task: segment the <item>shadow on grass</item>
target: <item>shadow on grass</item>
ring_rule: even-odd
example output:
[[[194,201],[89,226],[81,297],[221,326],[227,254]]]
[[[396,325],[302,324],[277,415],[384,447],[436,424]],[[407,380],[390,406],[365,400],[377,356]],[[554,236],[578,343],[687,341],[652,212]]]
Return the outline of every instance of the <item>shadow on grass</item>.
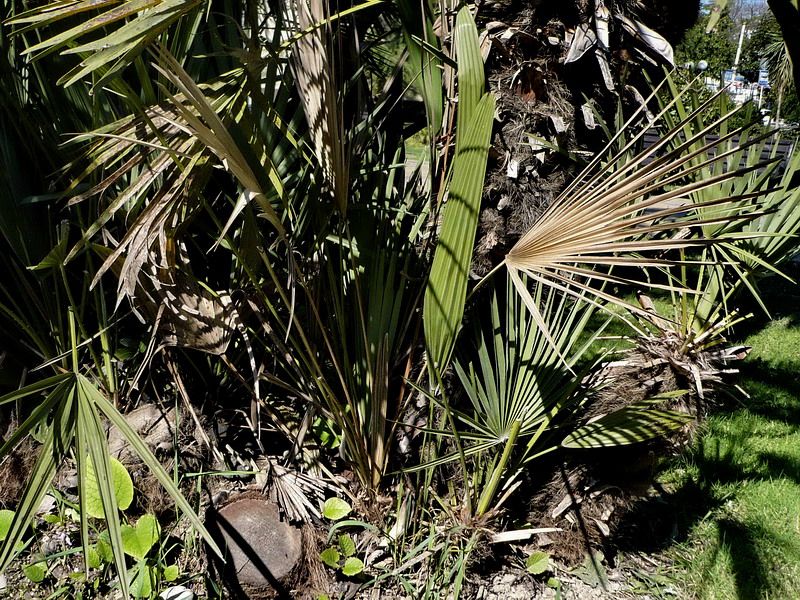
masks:
[[[758,388],[771,388],[800,399],[800,380],[798,380],[797,371],[787,368],[777,368],[762,360],[756,359],[744,363],[740,369],[742,375]],[[773,398],[765,398],[761,397],[746,403],[747,409],[752,414],[772,420],[780,421],[790,426],[800,426],[800,411],[797,407],[790,404],[775,402]],[[749,390],[751,394],[754,390]]]
[[[743,386],[752,396],[749,400],[729,403],[721,407],[713,424],[701,434],[684,457],[672,461],[670,476],[680,484],[661,490],[657,497],[641,501],[619,525],[617,547],[624,552],[658,552],[691,540],[687,556],[699,570],[705,591],[715,589],[713,579],[728,570],[737,600],[786,597],[776,574],[781,559],[788,561],[800,559],[797,549],[786,545],[786,531],[753,508],[753,498],[746,507],[740,506],[741,490],[753,484],[786,482],[800,487],[800,457],[780,450],[800,427],[800,382],[797,377],[800,358],[785,353],[778,363],[769,362],[769,354],[740,363]],[[800,328],[800,287],[785,280],[773,278],[761,287],[774,318],[781,318],[786,331]],[[738,329],[737,336],[741,339],[767,329],[768,321],[757,316]],[[783,432],[774,439],[779,449],[769,448],[772,427]],[[776,511],[781,511],[780,497],[770,497]],[[791,275],[798,279],[800,269],[793,265]],[[781,344],[780,332],[776,332],[773,343]]]
[[[750,525],[746,526],[741,523],[729,518],[723,518],[716,521],[718,538],[717,547],[717,552],[724,551],[730,557],[737,593],[739,600],[759,600],[769,597],[768,572],[768,566],[764,563],[760,549],[760,545],[769,532],[761,528],[754,527]]]
[[[737,600],[759,600],[775,596],[774,582],[770,577],[770,565],[764,559],[764,545],[779,546],[784,545],[779,532],[760,525],[752,519],[741,521],[726,508],[730,500],[735,499],[736,491],[745,484],[755,482],[770,482],[780,479],[786,479],[800,485],[800,461],[772,452],[761,452],[756,455],[757,468],[742,468],[736,464],[736,451],[748,451],[734,442],[723,449],[716,444],[711,448],[700,441],[690,457],[692,470],[696,470],[697,476],[689,478],[676,490],[668,491],[662,488],[660,496],[640,502],[619,526],[618,548],[625,552],[657,553],[677,544],[687,542],[696,526],[703,522],[710,523],[717,534],[703,537],[710,547],[703,549],[710,552],[702,562],[702,579],[703,583],[712,581],[717,564],[727,561],[735,584]]]
[[[783,273],[793,280],[778,276],[772,276],[759,282],[758,287],[763,301],[770,312],[770,317],[775,320],[785,318],[788,326],[795,327],[800,326],[800,287],[796,282],[800,282],[800,262],[789,262],[780,267]],[[745,315],[751,313],[755,316],[744,321],[735,328],[735,336],[742,339],[762,329],[768,320],[758,302],[748,292],[744,292],[740,298],[739,305],[739,314]]]

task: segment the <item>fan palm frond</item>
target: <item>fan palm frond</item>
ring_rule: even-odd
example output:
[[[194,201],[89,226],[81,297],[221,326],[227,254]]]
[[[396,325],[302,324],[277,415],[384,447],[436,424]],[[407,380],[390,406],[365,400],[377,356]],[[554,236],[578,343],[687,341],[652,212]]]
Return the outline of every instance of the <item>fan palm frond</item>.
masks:
[[[614,267],[638,267],[645,271],[652,267],[665,267],[677,262],[664,257],[667,251],[710,244],[714,240],[702,235],[702,227],[715,223],[754,219],[761,213],[755,210],[742,215],[733,209],[737,202],[758,197],[763,191],[730,195],[688,208],[675,203],[691,194],[721,184],[766,166],[760,162],[739,168],[731,164],[715,173],[709,173],[709,167],[740,151],[743,146],[728,144],[742,129],[717,137],[709,135],[734,115],[734,110],[703,129],[692,129],[693,120],[716,98],[712,98],[679,121],[653,145],[629,158],[628,151],[639,143],[648,127],[633,135],[619,153],[609,159],[602,153],[565,189],[543,215],[519,240],[506,256],[504,263],[529,308],[536,308],[518,275],[523,272],[533,280],[573,294],[588,292],[603,300],[641,314],[643,310],[591,284],[596,281],[654,287],[660,286],[646,279],[611,274]],[[606,147],[610,149],[620,136],[628,134],[636,114]],[[662,119],[680,98],[679,93],[655,118]],[[667,236],[678,228],[700,234]],[[702,210],[714,206],[713,215]],[[666,289],[676,289],[673,285],[665,284]],[[756,143],[751,140],[741,145]]]

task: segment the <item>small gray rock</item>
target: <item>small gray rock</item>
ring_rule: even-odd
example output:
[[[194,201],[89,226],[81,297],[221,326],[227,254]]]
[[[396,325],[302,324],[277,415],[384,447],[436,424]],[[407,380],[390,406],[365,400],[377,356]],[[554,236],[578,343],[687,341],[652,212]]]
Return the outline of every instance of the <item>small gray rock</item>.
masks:
[[[153,451],[157,450],[168,450],[172,449],[174,439],[176,416],[174,408],[165,413],[154,404],[145,404],[125,415],[125,419],[131,427]],[[116,427],[110,427],[108,447],[110,455],[118,459],[125,464],[133,464],[139,462],[138,457],[128,441]]]

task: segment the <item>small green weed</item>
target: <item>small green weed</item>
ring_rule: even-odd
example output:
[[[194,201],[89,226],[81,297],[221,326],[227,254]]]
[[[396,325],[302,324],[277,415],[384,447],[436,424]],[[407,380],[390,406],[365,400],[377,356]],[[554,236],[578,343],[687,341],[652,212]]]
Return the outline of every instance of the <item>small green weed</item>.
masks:
[[[356,544],[353,538],[347,533],[338,533],[336,545],[332,543],[334,534],[340,527],[359,524],[358,522],[342,521],[351,512],[352,508],[346,501],[336,497],[327,499],[324,505],[322,513],[324,517],[336,523],[332,526],[328,536],[328,547],[320,553],[319,558],[325,565],[347,577],[356,577],[362,574],[364,570],[364,562],[356,556]]]
[[[83,554],[83,546],[71,547],[70,538],[76,533],[81,520],[78,506],[70,503],[58,492],[52,489],[50,497],[55,514],[49,512],[33,523],[33,535],[19,542],[16,548],[29,563],[22,568],[23,574],[36,589],[35,594],[44,593],[52,586],[58,598],[98,597],[107,591],[105,587],[110,578],[110,569],[114,562],[109,529],[94,529],[105,520],[99,489],[90,459],[87,471],[85,512],[95,519],[91,524],[94,542],[85,551],[87,572],[83,571],[83,561],[77,558]],[[161,528],[155,515],[145,513],[135,523],[123,522],[120,527],[123,552],[134,561],[133,567],[128,569],[129,591],[134,598],[153,599],[166,584],[176,581],[182,573],[176,564],[166,564],[163,557],[171,552],[158,545],[158,553],[153,550],[163,538]],[[128,470],[118,461],[112,457],[113,487],[119,509],[128,509],[134,499],[134,487]],[[13,511],[3,510],[0,514],[0,541],[6,538],[14,516]],[[56,549],[49,549],[42,541],[53,537],[64,538]],[[67,576],[57,574],[58,570],[68,572]]]

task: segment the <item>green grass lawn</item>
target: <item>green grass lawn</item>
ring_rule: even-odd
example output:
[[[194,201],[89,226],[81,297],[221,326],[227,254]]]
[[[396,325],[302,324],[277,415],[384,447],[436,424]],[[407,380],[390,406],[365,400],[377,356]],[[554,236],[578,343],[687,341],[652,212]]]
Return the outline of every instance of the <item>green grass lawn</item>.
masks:
[[[751,329],[740,339],[754,350],[742,365],[740,385],[752,396],[749,400],[731,401],[719,412],[710,417],[690,450],[663,475],[664,486],[670,491],[669,503],[675,512],[675,545],[667,552],[675,561],[675,579],[680,579],[686,598],[730,600],[800,599],[800,380],[800,295],[796,286],[775,280],[764,285],[764,297],[773,314],[773,320],[747,325]]]

